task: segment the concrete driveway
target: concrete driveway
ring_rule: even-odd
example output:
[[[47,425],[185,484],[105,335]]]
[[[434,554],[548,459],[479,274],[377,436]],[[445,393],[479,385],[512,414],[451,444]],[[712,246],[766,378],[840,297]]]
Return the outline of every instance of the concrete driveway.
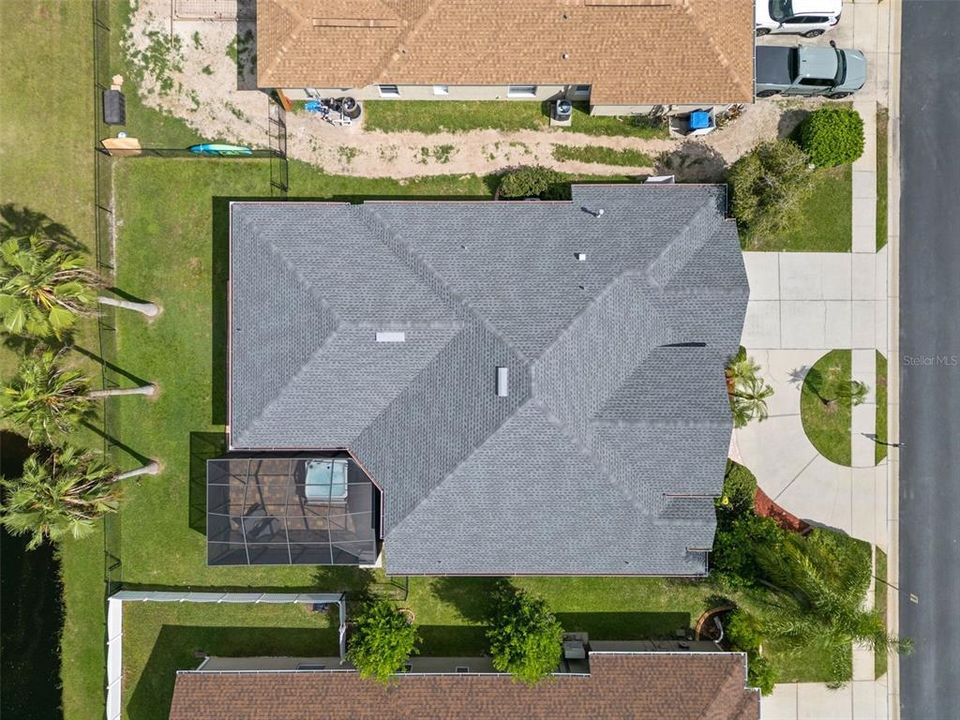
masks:
[[[887,278],[887,252],[883,250],[878,253],[843,253],[745,252],[744,257],[751,290],[742,342],[747,348],[774,349],[794,349],[875,348],[886,339],[887,309],[885,299],[880,300],[877,278]]]

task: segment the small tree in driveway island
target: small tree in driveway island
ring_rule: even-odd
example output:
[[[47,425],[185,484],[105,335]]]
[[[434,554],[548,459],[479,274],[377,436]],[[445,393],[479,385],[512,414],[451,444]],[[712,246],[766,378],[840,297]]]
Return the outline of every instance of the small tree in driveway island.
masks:
[[[512,673],[517,679],[529,684],[534,684],[557,669],[562,656],[563,628],[547,607],[545,601],[509,585],[504,585],[496,591],[492,608],[491,627],[487,634],[494,668],[499,671]]]
[[[355,618],[347,656],[357,669],[361,677],[375,679],[382,683],[387,683],[392,675],[401,671],[410,656],[417,653],[418,629],[394,605],[389,599],[380,597],[362,604]]]

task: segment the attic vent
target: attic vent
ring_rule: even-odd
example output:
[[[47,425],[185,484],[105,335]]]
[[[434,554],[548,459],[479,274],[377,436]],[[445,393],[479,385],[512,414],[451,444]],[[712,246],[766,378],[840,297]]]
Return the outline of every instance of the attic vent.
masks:
[[[314,27],[355,28],[391,28],[400,27],[399,19],[354,18],[314,18],[312,22]]]
[[[469,666],[456,666],[456,672],[459,673],[468,673],[471,671],[470,670]]]
[[[389,343],[394,342],[405,342],[405,332],[401,331],[382,331],[376,333],[376,341],[379,342]]]
[[[507,397],[509,393],[509,377],[508,368],[503,366],[497,366],[497,397]]]
[[[576,252],[575,255],[576,259],[581,262],[586,261],[586,253],[580,252]]]

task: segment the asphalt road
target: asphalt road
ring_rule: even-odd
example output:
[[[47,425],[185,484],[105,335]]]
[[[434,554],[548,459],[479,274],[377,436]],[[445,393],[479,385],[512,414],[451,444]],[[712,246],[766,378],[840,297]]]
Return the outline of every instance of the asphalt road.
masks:
[[[901,660],[901,704],[903,720],[953,720],[960,717],[960,48],[960,0],[905,0],[903,6],[901,82],[902,187],[900,240],[901,368],[900,570],[901,634],[914,639],[915,652]]]

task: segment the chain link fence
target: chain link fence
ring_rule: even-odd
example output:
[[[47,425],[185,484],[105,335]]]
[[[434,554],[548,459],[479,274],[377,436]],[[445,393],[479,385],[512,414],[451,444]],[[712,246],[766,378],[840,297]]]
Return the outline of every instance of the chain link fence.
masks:
[[[135,153],[112,156],[100,141],[114,135],[114,129],[104,121],[103,93],[111,89],[114,66],[112,53],[120,51],[121,28],[110,28],[110,0],[92,0],[93,68],[92,86],[93,98],[94,207],[95,259],[98,272],[107,286],[114,286],[116,265],[113,172],[117,163],[134,161],[138,158],[189,158],[202,163],[207,157],[183,148],[149,147],[150,138],[143,138],[144,145]],[[286,125],[286,111],[276,97],[270,96],[268,121],[268,148],[253,148],[248,155],[218,157],[237,161],[268,158],[270,162],[270,195],[285,199],[289,186]],[[118,388],[124,380],[117,358],[117,333],[116,308],[101,305],[97,319],[101,381],[104,388]],[[173,5],[172,18],[216,16],[219,21],[252,16],[253,0],[178,0]],[[104,525],[105,576],[109,595],[122,587],[121,534],[119,516],[107,514]],[[114,456],[120,448],[127,454],[133,452],[120,443],[121,434],[120,419],[110,398],[105,398],[102,403],[99,425],[93,429],[102,438],[105,457]]]

